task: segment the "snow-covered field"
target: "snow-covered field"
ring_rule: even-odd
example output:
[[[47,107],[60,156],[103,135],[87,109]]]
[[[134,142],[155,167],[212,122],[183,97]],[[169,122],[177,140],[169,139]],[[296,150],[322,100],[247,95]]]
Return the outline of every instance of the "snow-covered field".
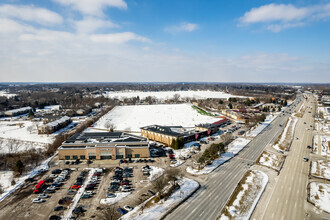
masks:
[[[165,125],[167,126],[180,125],[184,127],[193,127],[197,124],[202,123],[212,123],[217,121],[220,119],[213,117],[199,114],[190,104],[163,104],[159,105],[144,105],[122,106],[118,106],[113,109],[97,121],[93,126],[99,129],[105,129],[107,122],[111,123],[115,125],[115,130],[119,130],[132,131],[140,132],[140,127],[157,124],[158,125]],[[92,128],[88,131],[99,131],[96,129],[92,129]]]
[[[312,161],[311,168],[311,175],[321,178],[323,178],[330,179],[330,162],[328,162],[323,160],[320,160],[316,161]]]
[[[292,114],[293,115],[289,118],[284,130],[283,131],[279,140],[277,144],[273,145],[273,147],[277,150],[284,150],[289,147],[289,143],[291,142],[291,138],[293,137],[296,124],[298,122],[298,118],[296,117]]]
[[[246,179],[241,186],[240,190],[235,198],[231,204],[227,204],[225,211],[220,218],[221,220],[232,219],[249,219],[264,190],[268,182],[268,176],[264,173],[260,171],[252,170],[248,175]]]
[[[143,204],[136,207],[132,211],[121,217],[122,220],[149,220],[160,219],[169,211],[182,201],[189,196],[199,187],[199,183],[191,179],[185,178],[183,178],[178,182],[180,186],[180,189],[175,191],[166,201],[162,200],[150,207],[143,209],[143,213],[140,209]]]
[[[6,98],[10,98],[16,95],[17,94],[12,94],[7,92],[3,90],[0,90],[0,96],[5,96]]]
[[[218,91],[166,91],[154,92],[132,91],[121,91],[117,92],[109,92],[105,94],[105,97],[121,99],[122,100],[126,98],[131,98],[139,96],[140,99],[144,99],[149,96],[153,97],[159,100],[173,99],[174,95],[176,94],[180,95],[180,98],[192,98],[196,99],[217,98],[222,98],[227,99],[231,97],[236,97],[245,98],[242,96],[237,96],[229,94],[224,92]]]
[[[310,201],[318,208],[330,213],[330,184],[314,182],[313,182],[311,183],[310,184]]]
[[[202,169],[200,170],[194,169],[191,167],[187,167],[186,171],[192,174],[197,174],[197,175],[210,173],[211,172],[219,166],[229,160],[235,155],[239,153],[250,141],[251,140],[243,138],[239,138],[235,140],[228,145],[228,149],[226,153],[222,154],[219,158],[214,160],[211,165],[207,165]]]
[[[39,148],[43,149],[45,145],[53,142],[55,134],[49,135],[38,135],[37,128],[38,125],[41,125],[41,122],[36,122],[21,120],[14,120],[10,121],[0,121],[0,153],[9,153],[27,150],[33,148]],[[29,131],[31,128],[31,132]]]
[[[259,160],[259,162],[261,165],[269,167],[276,170],[279,170],[284,158],[284,156],[280,155],[278,155],[265,151],[261,156]]]

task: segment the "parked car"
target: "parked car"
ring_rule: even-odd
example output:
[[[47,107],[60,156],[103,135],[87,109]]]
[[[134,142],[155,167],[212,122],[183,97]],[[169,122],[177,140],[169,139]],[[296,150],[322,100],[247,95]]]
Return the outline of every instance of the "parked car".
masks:
[[[70,195],[74,195],[78,192],[74,190],[72,190],[71,189],[67,191],[67,194]]]
[[[83,213],[85,211],[83,207],[81,206],[78,207],[73,210],[74,215],[75,214]]]
[[[313,148],[309,145],[306,147],[309,149]]]
[[[60,211],[66,209],[64,206],[56,206],[54,209],[54,211]]]
[[[43,192],[46,193],[55,193],[55,190],[47,189]]]
[[[71,189],[77,189],[81,188],[81,185],[75,185],[71,186]]]
[[[31,201],[34,203],[42,203],[46,201],[46,200],[40,198],[36,198]]]
[[[126,185],[122,186],[121,187],[121,191],[124,192],[130,192],[131,191],[131,187]]]
[[[107,193],[106,196],[106,198],[115,198],[116,196],[116,194],[112,193]]]
[[[131,207],[127,205],[123,207],[124,209],[128,211],[128,212],[133,210],[134,208]]]
[[[308,163],[309,159],[305,157],[303,158],[306,163],[307,161]]]
[[[51,178],[55,178],[59,176],[55,174],[54,174],[52,174],[48,177]]]
[[[52,174],[60,174],[62,170],[60,169],[56,169],[52,171]]]
[[[81,197],[83,199],[90,198],[93,197],[89,194],[83,194]]]
[[[56,215],[53,215],[49,217],[49,220],[61,220],[61,217]]]
[[[50,196],[46,194],[40,194],[39,193],[38,198],[49,198]]]
[[[117,211],[122,214],[124,215],[128,213],[128,211],[122,208],[118,208],[118,210]]]

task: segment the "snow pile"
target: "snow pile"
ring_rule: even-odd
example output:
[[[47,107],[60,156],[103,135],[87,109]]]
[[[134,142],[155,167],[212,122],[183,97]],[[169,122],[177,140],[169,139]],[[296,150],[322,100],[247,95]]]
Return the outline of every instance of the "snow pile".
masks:
[[[0,171],[0,184],[2,188],[4,191],[5,192],[9,191],[8,189],[11,185],[11,180],[12,182],[14,172],[12,171]],[[0,195],[1,197],[1,193]]]
[[[284,158],[284,156],[282,156],[267,152],[264,152],[260,158],[259,161],[260,164],[274,169],[277,170],[279,170],[282,162]]]
[[[165,170],[163,168],[152,166],[150,166],[151,171],[150,172],[150,176],[148,178],[149,181],[152,181],[160,177],[160,176],[164,174]]]
[[[199,99],[214,98],[220,98],[227,99],[231,97],[245,98],[247,97],[241,96],[237,96],[229,94],[224,92],[218,91],[165,91],[153,92],[133,91],[120,91],[116,92],[107,92],[104,97],[112,98],[116,98],[122,100],[126,98],[131,98],[139,96],[140,99],[144,99],[149,96],[153,97],[159,100],[163,100],[172,99],[176,94],[180,95],[180,99],[189,98]]]
[[[268,115],[265,120],[264,122],[263,122],[259,125],[253,130],[248,134],[245,136],[250,137],[255,137],[265,128],[275,119],[277,115]]]
[[[180,185],[180,189],[175,191],[166,201],[162,200],[150,207],[143,210],[143,214],[140,210],[140,207],[145,204],[142,204],[134,208],[134,210],[121,217],[122,220],[146,220],[161,219],[169,211],[181,202],[188,197],[199,187],[199,183],[191,179],[186,178],[182,178],[178,183]]]
[[[128,192],[119,192],[117,193],[113,193],[117,196],[114,198],[108,198],[102,199],[100,200],[100,204],[106,205],[110,205],[116,203],[126,197],[130,195],[132,193]]]
[[[310,200],[316,207],[325,211],[329,213],[330,211],[330,184],[314,182],[313,182],[311,183],[310,184]]]
[[[273,145],[274,148],[278,150],[283,150],[283,149],[288,147],[288,138],[292,138],[294,136],[294,132],[296,124],[298,120],[298,118],[292,115],[288,120],[288,121],[285,128],[282,133],[280,139],[277,144]],[[287,145],[287,147],[283,147],[283,145]],[[280,147],[281,145],[282,147],[282,148]],[[288,136],[290,137],[287,137]]]
[[[194,169],[191,167],[187,167],[186,171],[192,174],[197,174],[197,175],[210,173],[211,172],[219,166],[229,160],[234,156],[240,152],[250,141],[249,139],[242,138],[238,138],[232,142],[228,145],[228,149],[226,153],[222,154],[219,158],[214,160],[211,165],[207,165],[202,169],[200,170]]]
[[[223,213],[220,218],[221,220],[230,219],[249,219],[259,200],[268,182],[268,176],[264,173],[260,171],[252,170],[249,174],[246,179],[241,186],[240,190],[232,204],[227,204],[228,206],[226,209],[227,213]]]
[[[142,105],[122,106],[118,106],[113,109],[101,118],[93,125],[96,129],[88,129],[91,131],[97,131],[97,129],[102,129],[106,129],[106,123],[110,123],[115,125],[115,130],[132,131],[140,132],[140,127],[157,124],[157,125],[170,126],[176,126],[180,125],[184,127],[193,127],[197,124],[204,123],[212,123],[218,121],[218,118],[213,117],[200,114],[189,104],[164,104],[160,105]]]
[[[10,121],[0,121],[0,153],[9,153],[27,150],[33,148],[40,149],[44,149],[45,145],[53,142],[55,135],[38,135],[37,126],[41,125],[41,122],[36,122],[20,120],[12,120]]]
[[[20,178],[16,179],[16,184],[12,186],[6,188],[4,192],[1,196],[0,198],[0,202],[5,198],[8,196],[22,185],[26,179],[31,178],[32,178],[41,172],[39,171],[42,170],[47,170],[49,169],[49,165],[48,165],[51,159],[52,160],[56,155],[56,154],[47,159],[34,169],[32,171],[25,175],[22,175]],[[6,181],[7,182],[9,180],[2,180],[2,178],[1,177],[1,182],[4,181],[4,182]]]
[[[330,162],[328,162],[323,160],[320,160],[316,161],[312,161],[311,168],[311,175],[315,176],[316,177],[330,179]]]
[[[81,197],[84,192],[88,182],[90,181],[95,171],[95,168],[86,168],[84,169],[89,169],[88,177],[87,178],[83,184],[74,197],[71,204],[70,205],[68,211],[64,215],[64,219],[68,219],[67,220],[71,218],[73,210],[75,209],[78,203],[81,198]]]

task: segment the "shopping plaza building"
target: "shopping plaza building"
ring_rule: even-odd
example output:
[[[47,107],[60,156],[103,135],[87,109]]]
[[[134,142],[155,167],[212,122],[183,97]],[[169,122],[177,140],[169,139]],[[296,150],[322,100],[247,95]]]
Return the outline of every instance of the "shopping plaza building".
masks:
[[[83,160],[87,159],[106,160],[114,159],[135,158],[145,158],[149,157],[149,143],[148,138],[129,134],[121,132],[88,132],[84,133],[78,133],[73,136],[66,141],[62,143],[58,150],[59,154],[59,159],[64,160],[74,160],[79,159]]]

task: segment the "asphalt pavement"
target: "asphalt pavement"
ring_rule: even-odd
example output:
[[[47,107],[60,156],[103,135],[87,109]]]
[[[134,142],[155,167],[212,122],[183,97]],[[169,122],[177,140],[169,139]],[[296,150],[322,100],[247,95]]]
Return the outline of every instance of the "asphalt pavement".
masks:
[[[290,107],[286,111],[285,115],[282,114],[278,117],[245,147],[238,155],[219,167],[210,174],[205,182],[201,182],[201,188],[185,202],[170,213],[165,219],[178,219],[182,220],[187,219],[191,220],[194,219],[198,220],[217,219],[217,218],[239,182],[252,164],[257,160],[267,145],[275,142],[275,141],[281,133],[288,118],[294,109]],[[293,104],[297,104],[299,98],[297,98]]]

